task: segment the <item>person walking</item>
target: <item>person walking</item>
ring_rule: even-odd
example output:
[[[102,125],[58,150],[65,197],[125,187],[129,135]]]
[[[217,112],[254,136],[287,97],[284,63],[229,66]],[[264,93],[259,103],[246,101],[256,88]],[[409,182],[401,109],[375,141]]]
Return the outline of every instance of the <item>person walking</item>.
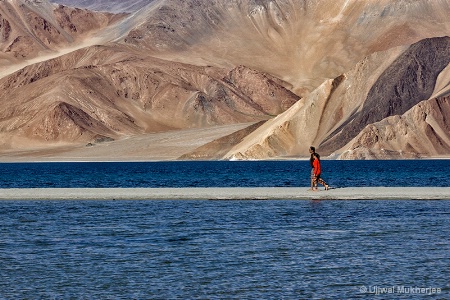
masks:
[[[314,156],[315,152],[315,147],[311,146],[310,146],[309,150],[310,156],[311,174],[310,178],[311,190],[314,190],[315,178],[314,171],[314,167],[313,163],[315,158]]]
[[[328,190],[329,188],[328,184],[321,178],[321,171],[320,156],[319,154],[314,152],[312,155],[313,159],[313,170],[314,180],[312,189],[313,191],[317,191],[318,189],[318,183],[319,183],[325,187],[325,190]]]

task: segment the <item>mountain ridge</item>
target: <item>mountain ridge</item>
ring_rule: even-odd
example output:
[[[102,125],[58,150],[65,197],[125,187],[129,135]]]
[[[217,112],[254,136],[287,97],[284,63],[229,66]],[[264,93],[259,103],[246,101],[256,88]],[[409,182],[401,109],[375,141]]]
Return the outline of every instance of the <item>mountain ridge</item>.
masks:
[[[236,133],[201,146],[201,151],[216,159],[259,159],[307,156],[308,145],[316,145],[322,154],[332,157],[353,158],[341,154],[367,145],[357,146],[355,139],[373,124],[384,124],[389,117],[406,115],[411,109],[443,110],[435,112],[435,117],[447,111],[444,103],[450,87],[449,56],[450,22],[447,17],[450,10],[450,1],[419,2],[406,0],[360,1],[288,1],[272,0],[208,1],[187,0],[182,2],[170,0],[109,2],[105,1],[70,1],[70,7],[43,0],[2,0],[0,4],[0,84],[2,88],[0,116],[0,149],[23,151],[37,147],[78,146],[105,139],[112,148],[118,140],[155,133],[249,123],[259,124]],[[445,145],[448,119],[441,117],[427,132],[436,143]],[[396,158],[406,144],[401,143],[381,145]],[[421,156],[446,154],[446,145],[427,153],[417,146]],[[388,157],[368,151],[360,151],[356,158]],[[442,104],[421,105],[421,101],[435,99]],[[98,11],[75,8],[78,4]],[[218,150],[227,140],[231,145]],[[424,122],[419,117],[414,122]]]

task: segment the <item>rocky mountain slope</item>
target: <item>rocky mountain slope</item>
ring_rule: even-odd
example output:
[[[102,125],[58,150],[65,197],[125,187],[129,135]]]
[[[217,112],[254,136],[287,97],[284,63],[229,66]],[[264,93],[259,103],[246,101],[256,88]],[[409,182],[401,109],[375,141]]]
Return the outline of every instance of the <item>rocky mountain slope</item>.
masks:
[[[450,62],[450,37],[443,38],[425,39],[411,46],[386,69],[372,86],[361,108],[361,111],[357,112],[342,125],[329,135],[320,145],[324,152],[331,152],[345,145],[352,138],[360,132],[366,125],[377,122],[392,115],[401,115],[421,101],[430,97],[435,89],[436,81],[438,76]]]
[[[226,66],[244,65],[248,67],[272,74],[292,84],[292,91],[301,96],[311,92],[326,80],[337,77],[352,68],[365,57],[375,52],[387,50],[397,46],[410,45],[425,38],[445,36],[449,35],[450,27],[448,17],[450,5],[448,0],[425,1],[397,0],[366,1],[354,0],[304,0],[298,1],[262,0],[229,1],[219,0],[204,1],[196,0],[168,0],[152,2],[139,13],[146,16],[143,22],[133,28],[123,40],[125,44],[147,49],[156,55],[189,63]]]
[[[51,0],[52,3],[63,4],[61,5],[80,8],[85,8],[93,11],[108,12],[116,13],[129,12],[134,12],[138,10],[147,5],[154,0],[100,0],[55,0]]]
[[[377,53],[368,57],[356,65],[354,69],[332,80],[328,80],[307,97],[299,102],[289,110],[261,127],[261,132],[255,131],[242,142],[229,151],[224,157],[232,159],[264,158],[282,156],[307,156],[309,145],[316,145],[322,154],[335,156],[353,147],[351,142],[366,126],[383,120],[391,116],[402,115],[422,101],[436,95],[436,81],[449,82],[448,65],[450,58],[449,45],[450,37],[421,41],[405,49],[399,48]],[[444,133],[439,137],[439,143],[447,143],[450,133],[447,129],[450,121],[439,106],[433,106],[438,109],[437,114],[443,114],[443,121],[438,124],[436,130]],[[446,147],[442,147],[439,151],[424,151],[418,148],[416,154],[423,156],[447,155]],[[401,144],[392,144],[392,154],[405,152]],[[438,88],[438,94],[448,94],[448,88]],[[363,153],[356,158],[365,158]],[[350,158],[349,154],[340,158]],[[373,158],[374,154],[366,157]]]
[[[414,158],[426,156],[438,156],[450,153],[450,123],[448,119],[450,115],[450,96],[446,96],[423,101],[413,107],[404,114],[391,116],[380,121],[366,126],[348,145],[340,157],[343,159],[357,159],[362,158],[366,159],[407,158]]]
[[[170,130],[266,120],[284,111],[297,101],[299,97],[278,84],[280,80],[244,67],[228,70],[212,67],[199,67],[166,61],[150,57],[146,58],[138,57],[106,47],[99,46],[92,48],[79,50],[61,57],[29,66],[11,76],[0,79],[0,86],[7,92],[2,97],[4,105],[0,109],[0,127],[4,137],[2,142],[5,147],[14,147],[15,141],[31,138],[37,143],[44,144],[48,142],[83,143],[100,139],[114,139],[131,135]]]
[[[0,3],[0,66],[4,67],[14,62],[32,58],[42,54],[52,52],[76,43],[80,43],[91,34],[113,23],[121,18],[121,16],[108,13],[94,13],[90,11],[82,9],[65,7],[61,5],[55,6],[46,1],[16,0],[2,0]]]
[[[450,4],[448,0],[424,1],[400,0],[365,1],[349,0],[330,1],[320,0],[285,1],[277,0],[210,0],[99,1],[76,0],[70,2],[41,0],[1,0],[0,5],[0,83],[3,92],[0,96],[0,152],[72,145],[77,146],[153,133],[252,122],[254,126],[223,137],[186,154],[182,158],[209,159],[258,159],[308,156],[308,146],[314,144],[323,155],[345,158],[407,157],[449,155],[447,106],[450,78],[450,19]],[[441,145],[429,150],[418,142],[420,134],[411,141],[406,137],[395,136],[398,142],[385,143],[386,136],[380,128],[392,126],[392,118],[412,119],[407,128],[422,128],[426,136],[437,133],[425,141]],[[435,120],[407,117],[415,110],[422,111]],[[377,128],[377,143],[368,142],[373,135],[373,125]],[[422,122],[430,122],[431,130]]]

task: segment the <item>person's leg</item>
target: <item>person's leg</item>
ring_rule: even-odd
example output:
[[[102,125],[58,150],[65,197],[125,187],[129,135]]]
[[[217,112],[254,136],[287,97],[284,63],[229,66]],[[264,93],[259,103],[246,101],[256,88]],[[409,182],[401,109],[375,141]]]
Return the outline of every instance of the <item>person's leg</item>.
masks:
[[[312,189],[313,191],[317,191],[318,189],[318,178],[316,177],[314,177],[313,181],[313,185]]]
[[[318,180],[320,184],[322,184],[325,188],[325,190],[328,190],[329,188],[328,184],[321,178],[318,179]]]

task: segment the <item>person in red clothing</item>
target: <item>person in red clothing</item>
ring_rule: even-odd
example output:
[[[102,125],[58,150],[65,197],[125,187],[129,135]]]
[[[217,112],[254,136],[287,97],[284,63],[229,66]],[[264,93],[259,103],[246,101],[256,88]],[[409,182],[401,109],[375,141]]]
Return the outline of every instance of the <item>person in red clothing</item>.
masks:
[[[325,190],[328,190],[329,188],[328,184],[321,178],[321,171],[320,156],[319,154],[314,152],[312,155],[313,161],[312,163],[313,167],[314,181],[312,190],[315,191],[317,191],[318,187],[318,183],[322,184],[325,188]]]
[[[315,179],[314,172],[314,168],[313,164],[314,160],[315,148],[316,147],[310,146],[309,150],[310,156],[311,174],[311,178],[310,176],[311,182],[311,190],[314,190]]]

